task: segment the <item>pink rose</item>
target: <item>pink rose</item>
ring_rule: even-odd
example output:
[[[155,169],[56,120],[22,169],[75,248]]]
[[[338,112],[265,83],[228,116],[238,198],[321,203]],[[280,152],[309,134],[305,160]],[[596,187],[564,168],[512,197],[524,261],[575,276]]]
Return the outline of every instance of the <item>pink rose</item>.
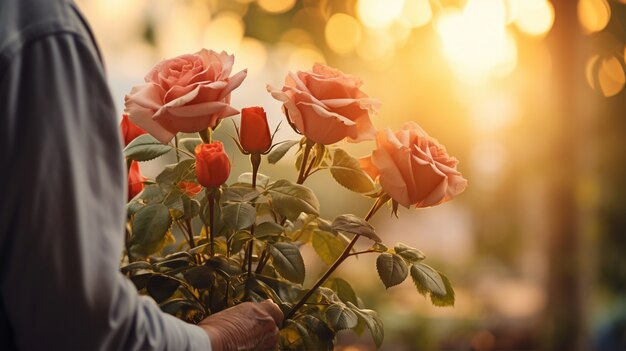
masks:
[[[466,187],[467,181],[456,168],[458,160],[448,155],[446,149],[414,122],[409,122],[400,130],[394,133],[389,129],[380,131],[376,139],[377,145],[371,156],[361,159],[361,166],[374,180],[378,179],[383,190],[395,201],[407,208],[413,205],[417,207],[426,207],[438,205],[449,200],[463,192]]]
[[[293,73],[289,72],[285,80],[285,84],[281,91],[268,86],[267,88],[274,98],[283,102],[284,109],[291,124],[311,141],[326,145],[335,143],[345,138],[353,142],[375,139],[376,131],[371,122],[370,115],[374,113],[380,104],[377,100],[370,98],[359,89],[363,82],[358,78],[344,74],[338,70],[321,64],[315,64],[311,71]]]
[[[133,122],[164,144],[168,143],[177,132],[197,132],[211,128],[215,128],[221,119],[238,114],[237,110],[230,106],[230,93],[241,84],[247,74],[247,70],[243,70],[229,78],[235,57],[224,52],[219,53],[209,50],[203,49],[194,54],[183,55],[160,62],[145,77],[145,84],[135,86],[125,98],[125,111]]]

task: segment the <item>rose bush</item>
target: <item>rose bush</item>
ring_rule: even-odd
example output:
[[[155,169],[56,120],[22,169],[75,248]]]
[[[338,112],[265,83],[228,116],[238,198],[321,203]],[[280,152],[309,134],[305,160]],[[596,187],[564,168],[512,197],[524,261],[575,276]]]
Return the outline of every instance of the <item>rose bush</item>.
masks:
[[[145,77],[145,84],[135,86],[125,98],[125,111],[133,122],[148,132],[164,144],[169,142],[177,132],[197,132],[210,128],[214,129],[223,118],[235,115],[239,112],[230,105],[230,93],[240,85],[247,75],[247,70],[243,70],[232,76],[230,76],[235,57],[224,52],[218,53],[211,50],[203,49],[196,53],[184,55],[163,61],[155,66]]]
[[[379,181],[382,188],[393,200],[407,208],[413,205],[417,207],[428,207],[438,205],[451,199],[464,191],[466,186],[467,182],[456,168],[458,163],[457,159],[448,155],[445,148],[435,139],[429,136],[420,126],[413,122],[409,122],[401,129],[394,133],[388,128],[380,131],[376,139],[377,147],[370,156],[361,159],[361,166],[369,174],[371,178]]]
[[[371,122],[371,116],[377,109],[379,102],[370,98],[360,90],[362,82],[359,78],[344,74],[339,70],[320,64],[315,64],[311,71],[299,71],[295,74],[290,72],[285,79],[285,84],[280,91],[270,86],[266,87],[274,98],[282,102],[289,121],[299,133],[316,143],[327,145],[335,143],[345,138],[355,142],[374,139],[376,131]]]
[[[366,308],[348,281],[334,275],[338,266],[354,255],[377,254],[375,270],[386,289],[400,284],[410,277],[418,292],[439,306],[454,305],[454,291],[446,276],[423,262],[427,259],[421,251],[401,243],[388,247],[368,221],[390,201],[394,212],[398,205],[433,206],[449,200],[464,190],[466,181],[456,169],[457,163],[438,142],[412,122],[396,133],[386,129],[377,134],[369,119],[379,103],[361,92],[359,79],[317,63],[311,71],[288,75],[285,87],[279,91],[269,88],[272,95],[282,102],[290,125],[303,136],[300,140],[284,140],[274,144],[263,107],[244,108],[235,142],[242,153],[250,157],[251,171],[240,175],[228,184],[231,164],[221,142],[212,140],[213,134],[202,129],[217,127],[216,110],[196,111],[207,104],[183,97],[167,107],[152,109],[146,98],[156,88],[134,89],[126,100],[130,116],[148,121],[150,135],[141,135],[127,145],[124,152],[130,166],[129,183],[137,191],[144,188],[127,203],[126,258],[122,270],[143,294],[151,296],[163,310],[187,321],[197,323],[205,318],[223,319],[229,341],[239,342],[233,331],[249,328],[247,323],[233,323],[232,312],[220,314],[222,310],[236,306],[241,309],[247,301],[273,300],[286,316],[280,327],[279,346],[285,350],[332,350],[338,331],[350,329],[358,333],[368,329],[377,347],[381,345],[384,334],[382,322],[375,311]],[[305,185],[308,178],[320,171],[328,171],[339,184],[350,190],[364,194],[372,204],[369,212],[362,217],[346,213],[327,219],[321,217],[321,204],[314,191]],[[166,61],[155,68],[149,77],[172,91],[173,96],[189,88],[204,71],[201,59],[185,57]],[[295,147],[295,165],[299,175],[293,179],[273,179],[261,173],[262,157],[267,156],[267,165],[278,162]],[[300,249],[309,244],[328,268],[311,286],[305,286],[306,267]],[[148,161],[169,153],[176,153],[176,163],[165,167],[155,178],[147,181],[139,175],[136,161]],[[359,160],[334,143],[343,139],[357,141],[376,138],[377,147],[369,157]],[[163,145],[179,130],[190,131],[185,122],[203,120],[198,137],[183,135],[172,144]],[[222,85],[228,94],[236,83],[221,81],[207,84],[214,88]],[[212,95],[213,90],[195,84],[196,93]],[[254,345],[262,348],[274,346],[274,339]],[[221,103],[227,114],[234,112],[224,99]],[[355,246],[361,238],[368,243],[359,248]],[[200,113],[186,120],[191,110]],[[173,81],[189,87],[174,87]],[[252,345],[232,344],[233,348]],[[276,320],[266,325],[275,328]],[[171,255],[162,253],[167,246]]]

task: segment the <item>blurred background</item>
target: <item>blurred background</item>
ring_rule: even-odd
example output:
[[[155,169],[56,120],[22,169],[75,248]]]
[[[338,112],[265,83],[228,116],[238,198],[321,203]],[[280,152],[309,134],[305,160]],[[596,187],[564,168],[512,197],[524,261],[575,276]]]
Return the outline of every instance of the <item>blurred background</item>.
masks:
[[[248,67],[248,78],[233,94],[234,107],[264,106],[274,127],[283,119],[280,106],[265,90],[266,83],[280,88],[288,71],[309,70],[314,62],[322,62],[365,80],[363,91],[383,102],[380,116],[373,121],[378,128],[397,128],[407,121],[415,121],[447,147],[449,153],[460,160],[459,168],[470,182],[466,193],[453,201],[434,208],[400,211],[400,221],[381,211],[372,221],[385,243],[403,242],[423,250],[430,264],[449,276],[456,290],[456,307],[438,308],[417,293],[410,280],[386,291],[376,275],[373,256],[349,260],[338,274],[352,282],[367,306],[378,311],[385,324],[384,350],[626,350],[626,97],[625,88],[626,0],[133,0],[77,0],[92,26],[103,52],[111,85],[121,114],[124,95],[160,60],[206,48],[236,54],[235,71]],[[320,197],[323,215],[329,217],[349,211],[364,216],[371,201],[337,186],[329,186],[331,175],[318,172],[307,183]],[[247,160],[237,152],[227,136],[234,133],[231,123],[224,123],[216,137],[224,141],[235,164],[234,175],[247,170]],[[337,350],[375,350],[368,335],[340,334]],[[261,172],[274,177],[296,178],[292,153],[275,166],[262,165]],[[310,281],[325,268],[310,251],[305,256]],[[342,146],[358,157],[368,154],[374,143]],[[296,139],[296,135],[284,124],[277,139]],[[158,167],[149,163],[141,165],[145,174],[154,177]]]

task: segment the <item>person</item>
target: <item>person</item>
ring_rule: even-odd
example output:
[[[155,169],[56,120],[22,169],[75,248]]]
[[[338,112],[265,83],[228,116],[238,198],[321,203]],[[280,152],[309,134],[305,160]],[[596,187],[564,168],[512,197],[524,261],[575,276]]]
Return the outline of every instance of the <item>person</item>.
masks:
[[[255,303],[247,302],[208,317],[197,325],[188,324],[162,312],[153,300],[139,295],[131,282],[120,273],[118,265],[123,243],[123,226],[125,214],[126,183],[115,109],[105,78],[101,57],[87,23],[71,0],[3,0],[0,4],[0,263],[0,350],[207,350],[264,349],[276,347],[278,332],[283,316],[279,308],[271,301]]]

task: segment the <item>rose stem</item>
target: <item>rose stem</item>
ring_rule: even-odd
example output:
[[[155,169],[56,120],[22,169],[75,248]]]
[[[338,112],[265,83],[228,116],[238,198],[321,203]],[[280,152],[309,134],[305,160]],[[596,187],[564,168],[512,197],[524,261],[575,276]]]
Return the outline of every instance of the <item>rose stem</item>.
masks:
[[[213,257],[214,255],[214,199],[214,190],[216,189],[210,188],[212,189],[207,189],[208,193],[209,211],[209,230],[208,237],[210,248],[210,256]]]
[[[252,269],[253,249],[253,243],[254,239],[251,239],[248,243],[248,259],[247,263],[248,269],[247,268],[248,277],[249,279],[252,275]],[[253,224],[250,229],[252,238],[254,234],[255,225]]]
[[[298,302],[290,311],[285,317],[285,321],[291,318],[306,302],[309,298],[329,277],[338,267],[346,258],[350,256],[350,252],[353,247],[360,236],[359,234],[356,234],[348,245],[337,259],[328,270],[302,298]],[[368,213],[365,218],[365,221],[368,221],[376,212],[380,208],[379,203],[383,197],[379,197],[370,209]]]
[[[251,153],[250,156],[250,160],[252,167],[252,188],[256,188],[257,175],[261,160],[261,155],[257,153]]]
[[[187,219],[186,220],[186,225],[188,229],[190,243],[190,247],[194,249],[195,245],[193,233],[191,222],[191,219],[189,218]]]
[[[309,139],[306,139],[305,147],[303,155],[302,162],[300,166],[300,170],[299,175],[297,180],[297,184],[301,184],[304,182],[305,178],[305,174],[308,162],[308,158],[311,150],[313,146],[315,143],[310,141]]]
[[[131,255],[130,248],[130,244],[131,236],[127,225],[125,232],[125,243],[128,259],[130,264],[133,261]],[[130,170],[133,160],[128,158],[126,160],[126,166],[127,174],[126,172],[127,179],[130,172]]]
[[[174,138],[176,153],[177,163],[181,162],[180,161],[180,157],[179,144],[178,135],[176,134],[175,133]]]

